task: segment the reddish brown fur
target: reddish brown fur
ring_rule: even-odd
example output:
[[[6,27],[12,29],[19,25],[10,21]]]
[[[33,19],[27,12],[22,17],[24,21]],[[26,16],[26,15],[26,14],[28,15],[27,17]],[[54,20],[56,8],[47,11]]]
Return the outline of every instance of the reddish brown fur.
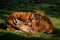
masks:
[[[34,20],[35,21],[35,23],[33,22],[33,24],[31,25],[36,26],[36,29],[38,28],[38,30],[39,32],[47,32],[47,33],[51,33],[54,29],[53,25],[50,19],[44,14],[42,12],[38,12],[36,15],[39,15],[42,18],[36,19],[36,18],[32,18],[32,20]],[[39,25],[38,24],[36,24],[38,20],[38,22],[40,22]],[[34,24],[34,25],[33,24]],[[37,31],[37,30],[36,30]]]
[[[6,22],[10,23],[9,24],[7,28],[7,29],[11,30],[15,30],[12,26],[14,25],[13,21],[11,17],[13,17],[17,18],[17,19],[27,23],[27,24],[31,23],[33,25],[31,26],[35,29],[34,30],[32,33],[34,34],[38,32],[39,31],[40,32],[44,32],[51,33],[53,30],[54,28],[50,20],[46,15],[41,12],[36,13],[38,12],[16,12],[12,14],[7,18]],[[32,19],[30,15],[32,14],[33,15],[37,15],[36,14],[40,16],[42,18],[37,19],[33,17],[35,16],[32,17]],[[37,21],[41,22],[41,24],[40,22],[38,26]],[[17,28],[20,30],[18,26]],[[48,31],[52,30],[51,32]],[[31,19],[31,22],[30,21]]]

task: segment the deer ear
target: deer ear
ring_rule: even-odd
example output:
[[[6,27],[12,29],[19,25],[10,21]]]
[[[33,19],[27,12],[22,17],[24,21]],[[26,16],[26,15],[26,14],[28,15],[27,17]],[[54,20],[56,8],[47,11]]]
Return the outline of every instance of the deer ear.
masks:
[[[15,23],[16,25],[19,24],[19,20],[15,18],[13,18],[14,25]]]

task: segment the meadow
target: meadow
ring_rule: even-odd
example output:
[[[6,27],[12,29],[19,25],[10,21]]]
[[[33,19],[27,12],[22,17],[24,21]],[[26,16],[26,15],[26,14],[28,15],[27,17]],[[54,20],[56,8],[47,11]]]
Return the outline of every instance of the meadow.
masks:
[[[47,2],[40,4],[39,3],[35,4],[30,3],[28,4],[17,4],[13,6],[12,7],[13,3],[12,5],[10,3],[9,6],[4,8],[5,7],[0,8],[0,40],[60,40],[60,6],[58,2],[60,1],[56,2],[58,3],[48,3],[50,2],[46,3]],[[5,28],[6,28],[4,24],[5,24],[5,21],[9,15],[13,12],[17,12],[15,11],[42,11],[49,17],[55,28],[54,32],[55,31],[53,34],[39,33],[38,33],[35,35],[25,34],[17,32],[9,31],[6,30]]]

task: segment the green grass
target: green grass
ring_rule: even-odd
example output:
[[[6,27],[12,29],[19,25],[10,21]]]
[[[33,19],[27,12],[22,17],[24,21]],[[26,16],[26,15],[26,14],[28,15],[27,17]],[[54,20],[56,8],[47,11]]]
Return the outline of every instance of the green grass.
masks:
[[[56,29],[60,29],[60,19],[56,18],[51,18],[52,21]]]
[[[2,14],[2,16],[5,16],[0,18],[0,39],[5,40],[60,40],[60,19],[55,17],[50,17],[47,15],[51,20],[56,30],[56,33],[52,34],[39,33],[35,35],[25,34],[17,32],[9,31],[2,29],[1,28],[5,27],[3,26],[3,22],[4,24],[6,17],[10,14],[4,13],[6,14]],[[10,13],[12,11],[7,11]],[[5,17],[5,19],[3,18]],[[5,10],[5,12],[6,12],[6,11]]]
[[[21,7],[19,6],[23,4],[18,4],[14,6],[12,6],[9,10],[8,8],[2,9],[0,9],[0,40],[60,40],[60,10],[59,12],[60,8],[59,10],[60,6],[59,5],[53,4],[48,4],[50,3],[46,4],[48,3],[45,3],[41,4],[25,4],[24,3],[23,8],[19,8]],[[36,11],[34,10],[43,10],[45,13],[51,20],[55,28],[55,30],[54,34],[48,34],[42,33],[38,33],[35,35],[25,34],[17,32],[9,31],[5,30],[5,26],[4,25],[5,21],[8,16],[9,15],[13,12],[18,11],[30,11],[32,10]],[[37,6],[37,8],[33,8],[35,7],[33,5]],[[10,6],[9,5],[9,7],[10,7]],[[16,7],[16,8],[15,9],[15,7]],[[51,8],[52,7],[54,8]],[[54,13],[53,14],[53,12],[54,12]]]

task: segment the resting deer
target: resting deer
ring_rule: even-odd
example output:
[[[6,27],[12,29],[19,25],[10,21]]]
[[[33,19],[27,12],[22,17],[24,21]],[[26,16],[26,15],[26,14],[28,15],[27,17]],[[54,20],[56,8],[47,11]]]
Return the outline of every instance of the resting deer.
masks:
[[[7,23],[7,30],[15,30],[13,31],[17,30],[14,28],[16,28],[21,31],[23,32],[32,33],[34,34],[38,32],[44,32],[51,33],[52,32],[54,28],[52,24],[50,19],[44,14],[41,12],[36,13],[38,12],[15,12],[9,16],[6,21]]]

